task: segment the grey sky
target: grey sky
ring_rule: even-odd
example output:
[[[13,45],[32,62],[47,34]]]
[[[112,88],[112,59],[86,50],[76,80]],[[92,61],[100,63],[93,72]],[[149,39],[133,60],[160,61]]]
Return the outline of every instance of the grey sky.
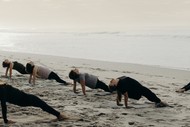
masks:
[[[150,27],[190,27],[190,0],[0,0],[0,28],[45,28],[50,29],[77,30],[104,30],[102,31],[109,30],[124,31],[129,28]]]

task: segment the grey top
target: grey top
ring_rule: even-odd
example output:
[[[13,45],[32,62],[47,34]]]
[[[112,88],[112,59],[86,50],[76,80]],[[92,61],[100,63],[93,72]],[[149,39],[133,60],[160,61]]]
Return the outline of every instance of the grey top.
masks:
[[[81,80],[85,81],[85,85],[93,89],[97,88],[96,87],[97,82],[98,78],[99,77],[86,73],[81,73],[80,72],[79,77],[80,78],[76,79],[76,82],[80,83],[80,81],[83,81]]]
[[[49,75],[52,71],[47,68],[39,66],[36,67],[38,67],[37,72],[37,76],[44,79],[48,79]]]

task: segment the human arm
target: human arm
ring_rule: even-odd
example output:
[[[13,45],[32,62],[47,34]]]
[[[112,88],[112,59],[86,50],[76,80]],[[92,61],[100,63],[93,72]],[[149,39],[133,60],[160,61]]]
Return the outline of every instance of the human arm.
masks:
[[[31,83],[32,78],[32,74],[30,74],[29,79],[29,83]]]
[[[14,63],[10,62],[9,69],[9,76],[11,80],[12,74],[13,64]]]
[[[4,123],[8,123],[7,114],[7,108],[5,100],[2,99],[1,102],[2,114],[4,121]]]
[[[15,121],[9,120],[7,118],[7,110],[6,101],[5,100],[1,100],[2,114],[4,121],[4,123],[8,124],[12,124],[16,122]]]
[[[6,68],[5,77],[7,77],[9,69],[9,67]]]
[[[83,94],[86,95],[85,82],[86,81],[82,80],[80,82],[82,89]]]
[[[76,90],[76,82],[77,81],[73,80],[73,92],[76,93],[77,93]]]
[[[122,94],[118,91],[117,92],[117,96],[116,101],[118,106],[123,106],[123,104],[120,104],[122,98]]]
[[[37,67],[35,67],[33,68],[32,77],[32,82],[34,86],[35,84],[35,83],[37,75]]]
[[[129,93],[125,92],[124,97],[124,103],[126,108],[128,108],[128,94]]]

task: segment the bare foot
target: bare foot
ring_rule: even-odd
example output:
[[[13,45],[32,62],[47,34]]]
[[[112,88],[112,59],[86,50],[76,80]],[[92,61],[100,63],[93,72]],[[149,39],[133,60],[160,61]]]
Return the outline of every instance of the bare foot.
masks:
[[[186,90],[181,88],[177,90],[176,91],[176,92],[181,93],[182,93]]]
[[[160,103],[156,103],[155,105],[157,108],[166,107],[168,106],[168,104],[164,102],[161,101]]]
[[[118,103],[117,105],[119,106],[123,106],[123,104]]]
[[[8,120],[7,124],[13,124],[17,122],[10,120]]]

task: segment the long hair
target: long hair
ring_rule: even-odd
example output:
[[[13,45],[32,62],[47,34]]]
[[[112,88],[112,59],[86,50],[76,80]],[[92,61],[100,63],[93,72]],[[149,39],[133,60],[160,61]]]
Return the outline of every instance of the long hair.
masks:
[[[73,80],[77,79],[79,77],[79,73],[78,75],[74,70],[71,70],[69,74],[69,78]]]
[[[3,68],[4,67],[9,67],[10,65],[11,64],[4,61],[2,63]]]
[[[32,74],[33,73],[34,65],[30,64],[32,63],[27,63],[26,66],[26,72],[30,74]]]

